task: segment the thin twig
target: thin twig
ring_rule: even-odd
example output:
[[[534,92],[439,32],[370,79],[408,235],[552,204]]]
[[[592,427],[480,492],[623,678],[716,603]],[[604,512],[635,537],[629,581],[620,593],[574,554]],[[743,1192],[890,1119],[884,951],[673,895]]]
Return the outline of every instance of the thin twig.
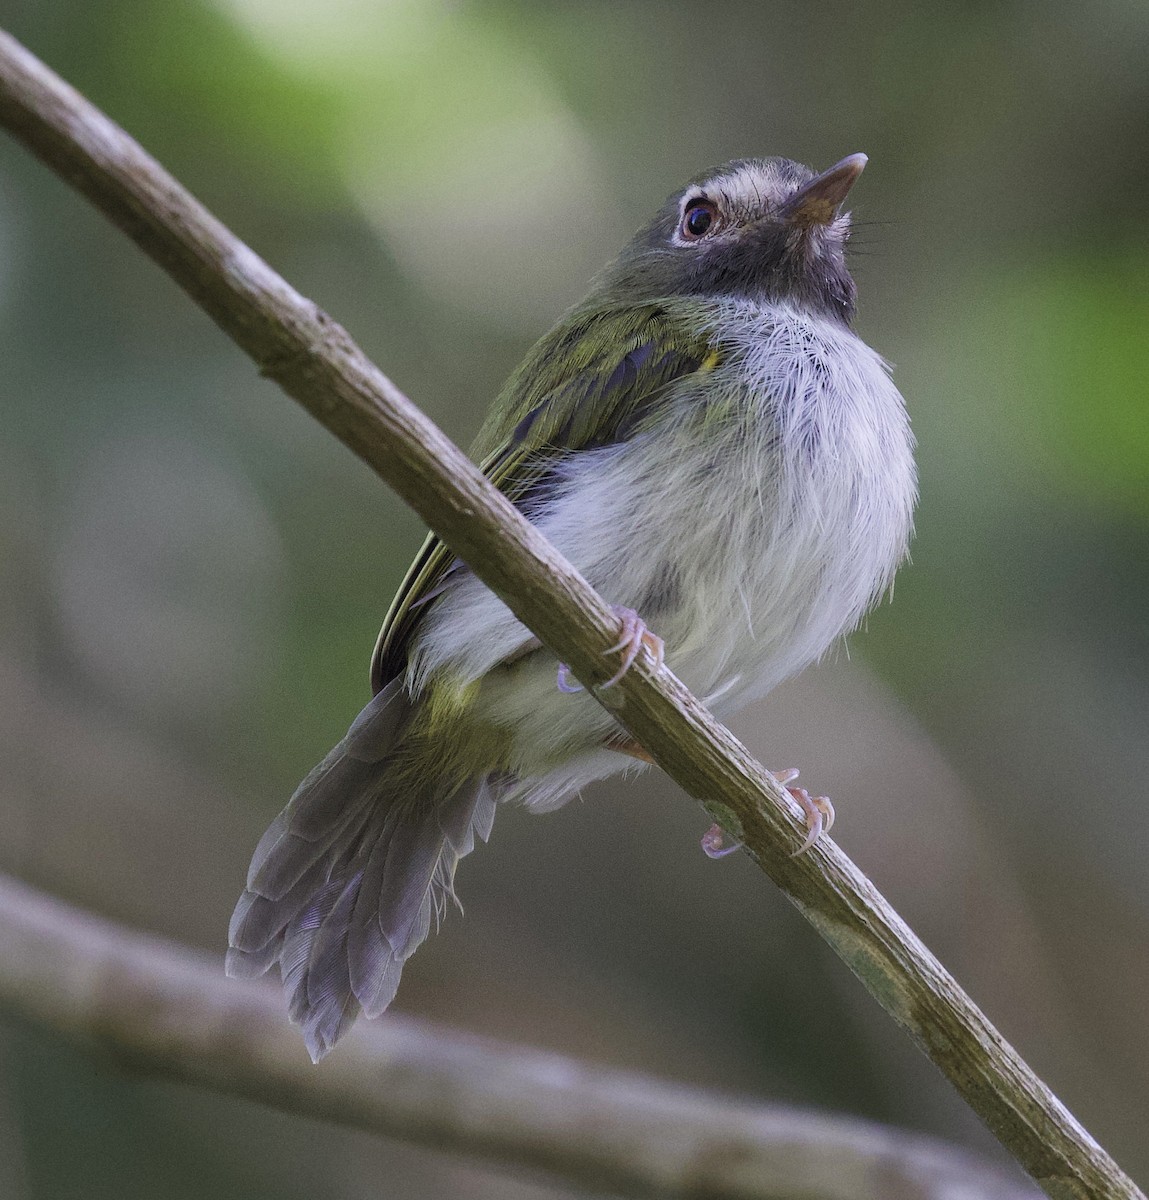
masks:
[[[604,652],[616,639],[616,623],[604,602],[458,450],[363,354],[340,326],[295,291],[220,223],[126,134],[10,37],[0,33],[0,123],[133,238],[280,385],[389,483],[585,684],[601,684],[612,671]],[[803,858],[789,857],[805,833],[798,809],[738,741],[691,696],[667,668],[656,669],[642,656],[620,683],[598,697],[652,756],[770,875],[1040,1185],[1056,1200],[1145,1200],[1142,1194],[1004,1039],[853,863],[826,837]]]
[[[528,1048],[449,1030],[394,1014],[358,1029],[318,1070],[311,1065],[294,1030],[283,1021],[282,997],[275,986],[237,983],[223,977],[217,960],[104,921],[0,875],[0,1004],[10,1011],[112,1055],[126,1067],[260,1101],[286,1111],[546,1173],[566,1182],[629,1197],[725,1200],[880,1200],[909,1195],[931,1200],[1036,1200],[1036,1189],[965,1152],[877,1125],[796,1110],[758,1106]]]

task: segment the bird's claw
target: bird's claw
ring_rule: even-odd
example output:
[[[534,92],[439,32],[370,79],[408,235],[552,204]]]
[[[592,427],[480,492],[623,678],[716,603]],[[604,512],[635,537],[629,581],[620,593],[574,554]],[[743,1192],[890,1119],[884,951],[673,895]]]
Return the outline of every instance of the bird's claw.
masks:
[[[566,663],[560,662],[558,666],[557,675],[557,687],[559,691],[568,694],[572,694],[580,692],[584,690],[583,686],[571,680],[569,667]]]
[[[835,809],[829,797],[823,796],[811,797],[808,791],[801,787],[786,787],[786,790],[803,811],[806,821],[807,835],[801,846],[790,855],[797,858],[810,849],[822,836],[832,828],[835,820]],[[786,784],[798,777],[798,770],[791,773],[786,771],[787,779],[777,777],[780,783]]]
[[[805,788],[787,786],[798,778],[800,772],[796,768],[770,773],[775,781],[786,790],[804,812],[808,834],[805,840],[792,856],[797,857],[809,850],[821,836],[832,828],[835,818],[834,806],[827,796],[812,797]],[[741,843],[725,844],[725,834],[719,825],[714,824],[701,839],[702,850],[712,859],[723,858],[741,848]]]
[[[721,859],[739,850],[742,844],[738,842],[725,844],[725,833],[719,825],[715,822],[701,839],[701,847],[705,854],[712,859]]]
[[[625,675],[643,648],[651,655],[655,669],[660,669],[664,662],[665,648],[663,640],[649,630],[641,617],[633,609],[612,605],[612,611],[620,620],[620,640],[606,651],[606,655],[622,652],[623,656],[622,663],[618,671],[599,687],[601,691],[614,686]]]
[[[603,653],[607,655],[623,652],[622,663],[618,671],[599,687],[604,690],[618,683],[630,668],[644,647],[651,656],[656,670],[664,663],[665,647],[663,640],[649,630],[640,616],[632,609],[620,606],[612,606],[612,612],[619,618],[621,638],[617,643]],[[568,664],[560,663],[558,667],[557,686],[559,691],[570,694],[584,690],[581,685],[571,681]]]

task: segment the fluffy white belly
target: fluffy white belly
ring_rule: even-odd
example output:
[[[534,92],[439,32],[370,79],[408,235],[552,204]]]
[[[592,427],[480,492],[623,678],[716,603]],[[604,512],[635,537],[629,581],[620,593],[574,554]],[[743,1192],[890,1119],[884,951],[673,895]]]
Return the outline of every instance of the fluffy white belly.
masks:
[[[724,358],[703,385],[687,381],[667,406],[665,420],[649,432],[620,444],[574,455],[563,464],[559,486],[532,519],[610,602],[636,609],[666,644],[667,663],[720,717],[763,694],[822,655],[837,638],[851,630],[889,585],[908,545],[916,487],[910,433],[903,403],[879,357],[845,328],[788,310],[728,301],[714,308],[713,325]],[[485,676],[480,699],[487,718],[515,729],[517,770],[531,779],[516,791],[536,808],[554,806],[587,781],[626,767],[627,759],[593,748],[614,728],[608,714],[589,697],[558,692],[553,658],[542,652],[527,656],[510,670],[491,671],[531,637],[501,602],[469,575],[446,591],[429,613],[414,649],[412,682],[444,667],[466,681]]]

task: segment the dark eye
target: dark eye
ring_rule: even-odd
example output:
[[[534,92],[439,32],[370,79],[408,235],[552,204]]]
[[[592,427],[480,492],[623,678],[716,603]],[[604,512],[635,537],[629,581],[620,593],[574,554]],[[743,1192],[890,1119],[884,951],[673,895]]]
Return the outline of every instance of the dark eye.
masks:
[[[688,202],[681,223],[681,235],[688,240],[698,240],[716,228],[718,221],[718,210],[714,203],[701,197]]]

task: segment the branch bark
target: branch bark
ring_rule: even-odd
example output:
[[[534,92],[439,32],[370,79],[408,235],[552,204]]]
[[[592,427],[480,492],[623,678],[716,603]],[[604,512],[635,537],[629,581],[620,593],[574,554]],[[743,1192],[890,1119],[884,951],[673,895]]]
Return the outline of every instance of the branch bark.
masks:
[[[616,624],[604,602],[457,449],[364,355],[340,326],[297,292],[202,206],[116,125],[5,33],[0,33],[0,124],[117,224],[176,281],[257,364],[394,488],[587,686],[603,683],[610,671],[604,653],[616,638]],[[712,718],[671,673],[640,660],[617,686],[597,696],[652,756],[759,863],[1048,1194],[1058,1200],[1144,1200],[1144,1196],[1005,1040],[854,864],[826,837],[803,858],[789,857],[805,833],[797,808],[735,738]]]
[[[111,1054],[126,1067],[262,1102],[286,1111],[545,1173],[557,1179],[622,1196],[722,1200],[884,1200],[905,1194],[929,1200],[1033,1200],[1039,1193],[1008,1173],[943,1144],[867,1123],[741,1102],[548,1053],[447,1030],[395,1014],[357,1029],[317,1071],[283,1017],[282,997],[275,986],[237,983],[223,977],[218,961],[119,927],[0,876],[0,1002],[10,1011]]]

